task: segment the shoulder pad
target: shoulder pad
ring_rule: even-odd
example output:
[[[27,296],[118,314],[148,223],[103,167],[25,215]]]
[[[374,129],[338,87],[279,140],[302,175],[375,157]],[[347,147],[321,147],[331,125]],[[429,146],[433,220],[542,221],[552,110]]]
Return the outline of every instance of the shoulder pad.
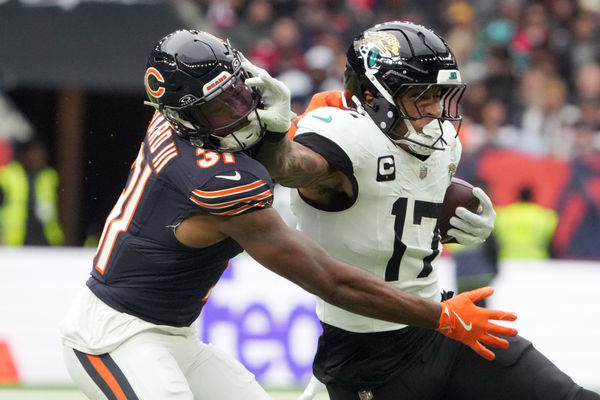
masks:
[[[368,131],[374,128],[372,121],[369,117],[360,114],[353,110],[347,109],[343,110],[338,108],[330,107],[322,107],[311,111],[299,122],[297,135],[309,132],[313,132],[326,137],[334,141],[343,140],[364,140]]]
[[[292,124],[288,133],[289,138],[293,138],[297,130],[299,121],[311,111],[321,107],[333,107],[343,109],[350,109],[352,104],[349,91],[345,90],[332,90],[330,91],[320,92],[313,95],[309,104],[303,114],[296,117],[292,120]]]

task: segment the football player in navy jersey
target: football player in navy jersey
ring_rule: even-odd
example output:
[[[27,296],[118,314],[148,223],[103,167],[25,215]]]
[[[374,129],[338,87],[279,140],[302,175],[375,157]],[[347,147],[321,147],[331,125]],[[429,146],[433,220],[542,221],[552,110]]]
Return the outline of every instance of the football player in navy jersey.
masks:
[[[283,186],[300,188],[292,196],[292,209],[296,215],[299,229],[318,242],[336,259],[358,266],[405,293],[430,302],[441,302],[443,309],[433,330],[405,321],[399,322],[355,312],[323,298],[317,300],[317,312],[323,327],[313,365],[314,376],[301,399],[310,400],[324,383],[332,400],[473,399],[534,399],[538,400],[599,399],[598,395],[580,387],[512,329],[499,330],[489,319],[514,320],[514,315],[478,307],[473,303],[491,295],[494,289],[487,287],[453,296],[443,295],[439,286],[436,262],[441,252],[438,218],[442,201],[460,160],[461,147],[458,135],[461,118],[457,106],[465,89],[454,56],[442,38],[426,27],[406,22],[394,21],[373,26],[356,37],[348,50],[344,92],[320,94],[314,98],[308,110],[296,122],[294,140],[265,143],[258,157]],[[473,195],[479,199],[481,207],[475,214],[459,206],[448,232],[458,243],[468,245],[479,244],[486,240],[493,228],[495,215],[490,198],[479,188],[473,188]],[[261,79],[250,78],[247,84],[276,88],[280,85],[259,68],[248,66],[247,70]]]
[[[149,56],[144,81],[150,105],[156,109],[131,170],[124,189],[107,218],[87,283],[60,326],[67,370],[79,388],[91,399],[198,399],[247,400],[268,399],[267,394],[244,367],[216,347],[200,342],[193,324],[231,258],[245,250],[262,265],[330,303],[354,313],[392,322],[436,330],[443,305],[397,289],[367,272],[332,258],[313,240],[286,225],[271,205],[273,198],[273,183],[266,169],[251,156],[260,146],[285,136],[292,117],[289,91],[277,81],[269,80],[266,87],[261,76],[248,76],[243,57],[226,42],[205,32],[180,30],[165,37],[156,44]],[[515,319],[513,314],[487,311],[482,315],[489,333],[516,334],[513,329],[488,323],[488,319]],[[480,322],[474,322],[474,331],[480,332]]]

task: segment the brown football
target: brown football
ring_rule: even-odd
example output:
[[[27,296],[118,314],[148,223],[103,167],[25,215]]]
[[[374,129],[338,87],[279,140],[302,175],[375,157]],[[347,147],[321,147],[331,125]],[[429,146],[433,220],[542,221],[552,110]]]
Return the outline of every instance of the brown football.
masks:
[[[476,214],[479,206],[479,201],[472,193],[474,186],[469,183],[469,182],[453,177],[450,186],[447,188],[441,209],[439,221],[439,226],[442,243],[447,243],[453,241],[453,238],[447,235],[447,231],[451,228],[449,221],[455,214],[456,207],[463,207]]]

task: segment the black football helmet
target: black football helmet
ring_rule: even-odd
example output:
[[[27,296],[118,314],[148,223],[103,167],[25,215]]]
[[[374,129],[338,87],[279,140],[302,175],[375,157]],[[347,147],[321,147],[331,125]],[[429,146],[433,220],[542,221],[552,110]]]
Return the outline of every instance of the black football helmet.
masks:
[[[150,101],[145,103],[156,108],[170,123],[178,135],[189,140],[196,146],[222,151],[237,151],[247,149],[259,142],[265,132],[258,117],[251,123],[247,118],[257,107],[260,102],[260,95],[257,91],[246,86],[244,82],[247,76],[241,65],[242,60],[240,53],[223,40],[205,32],[190,30],[178,30],[161,39],[154,47],[147,60],[144,82],[146,91]]]
[[[389,134],[403,119],[408,131],[404,137],[395,142],[405,143],[415,153],[426,155],[444,148],[443,129],[452,130],[443,122],[448,121],[457,121],[456,136],[460,127],[461,116],[458,111],[458,104],[467,85],[462,84],[455,58],[445,41],[430,29],[410,22],[393,21],[376,25],[356,36],[347,52],[347,64],[345,74],[345,88],[349,90],[356,102],[365,110],[384,133]],[[425,94],[433,91],[439,94],[441,114],[437,115],[428,114],[419,109],[417,102]],[[426,132],[416,132],[409,121],[421,118],[434,118],[432,127]],[[398,99],[408,92],[415,93],[421,93],[415,96],[414,105],[417,114],[410,114]],[[375,98],[367,103],[364,93],[367,89]]]

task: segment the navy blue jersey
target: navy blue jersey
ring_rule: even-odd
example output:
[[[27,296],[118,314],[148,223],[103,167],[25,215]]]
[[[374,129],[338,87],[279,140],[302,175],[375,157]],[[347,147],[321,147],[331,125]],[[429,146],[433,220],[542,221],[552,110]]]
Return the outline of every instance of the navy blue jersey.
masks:
[[[231,258],[243,250],[231,237],[209,247],[197,249],[185,246],[176,239],[174,232],[176,226],[188,217],[198,213],[231,216],[271,207],[273,199],[273,184],[267,171],[260,163],[243,153],[224,153],[206,150],[192,145],[177,135],[163,117],[157,113],[153,117],[137,158],[133,164],[124,190],[107,219],[87,285],[102,301],[119,311],[134,315],[151,323],[178,326],[189,326],[198,316],[212,288],[216,284]]]

